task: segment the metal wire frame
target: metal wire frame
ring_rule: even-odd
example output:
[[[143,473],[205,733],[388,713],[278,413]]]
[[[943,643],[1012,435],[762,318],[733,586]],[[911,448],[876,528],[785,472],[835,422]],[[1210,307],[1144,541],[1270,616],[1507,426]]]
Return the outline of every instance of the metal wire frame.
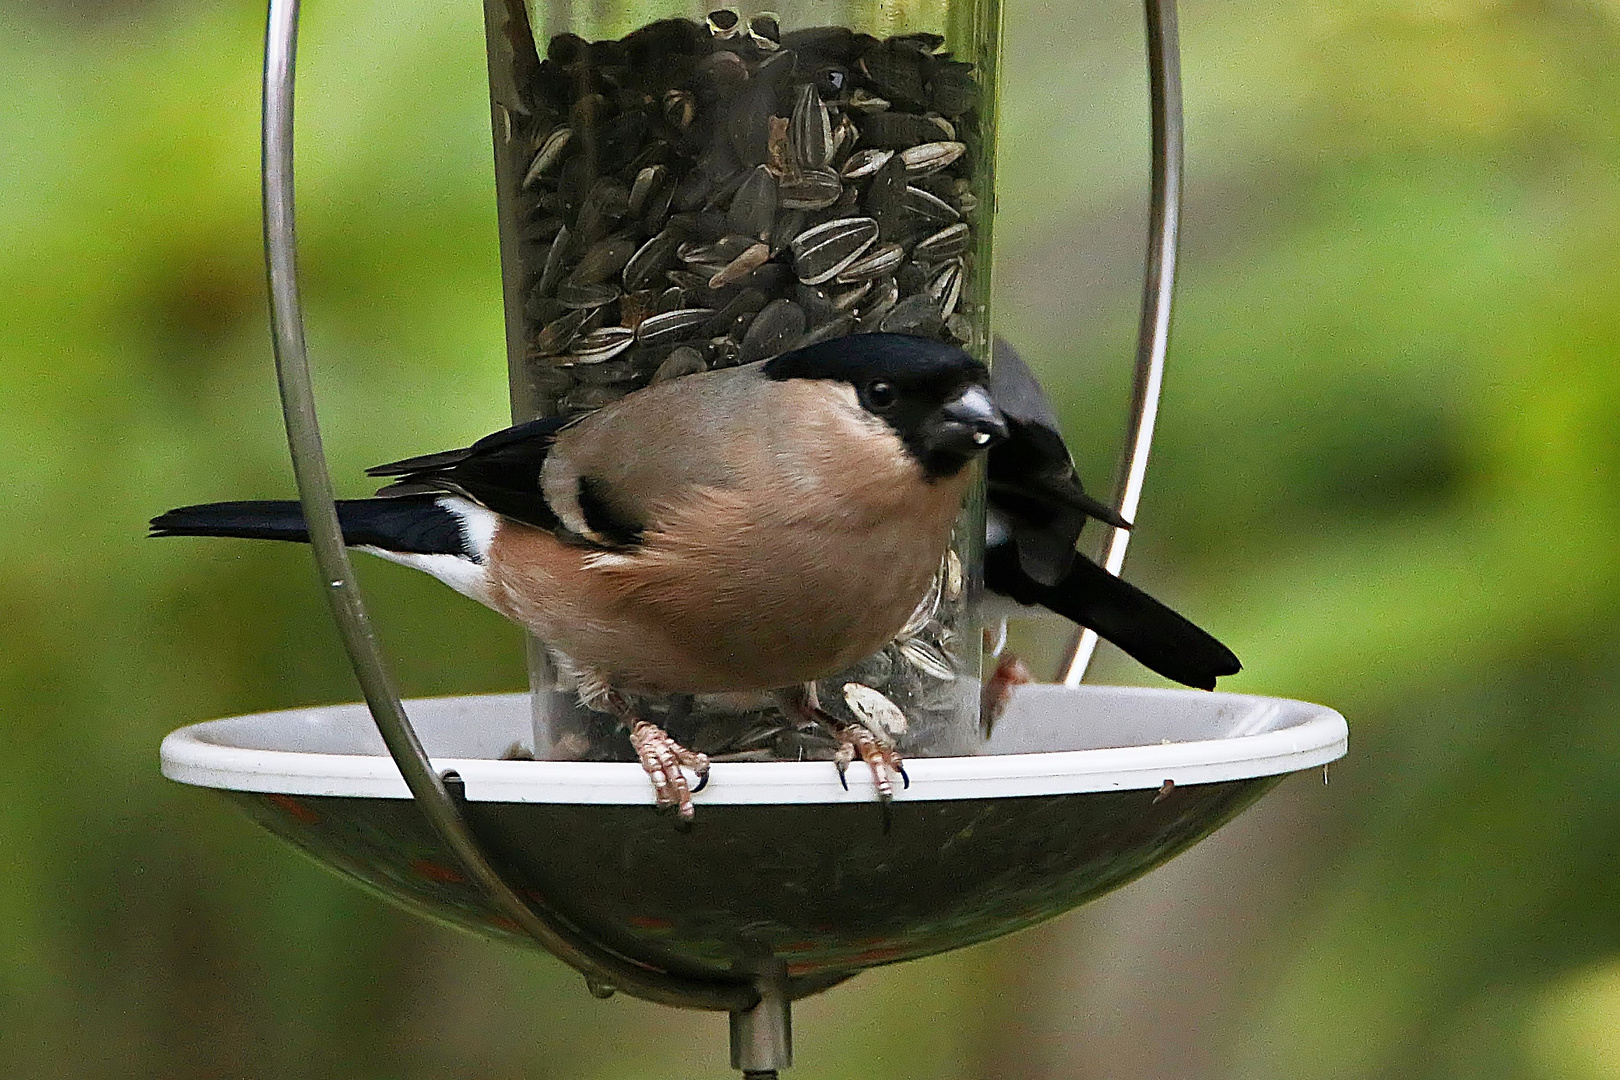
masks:
[[[1130,421],[1117,477],[1115,508],[1128,523],[1136,520],[1159,409],[1169,334],[1179,236],[1184,150],[1184,135],[1176,0],[1145,0],[1151,123],[1151,158],[1149,231],[1143,293],[1135,361]],[[1087,628],[1074,635],[1058,670],[1058,678],[1071,689],[1081,684],[1098,642],[1097,633]],[[1115,527],[1109,540],[1103,564],[1108,573],[1120,574],[1132,533]]]
[[[547,912],[530,906],[504,881],[486,857],[411,726],[379,650],[344,547],[316,414],[297,283],[293,174],[293,109],[299,0],[270,0],[266,40],[263,110],[263,213],[274,353],[290,452],[316,563],[332,615],[374,721],[415,800],[441,839],[500,909],[545,948],[585,975],[594,993],[614,988],[665,1005],[736,1012],[750,1010],[759,1000],[759,992],[746,982],[723,984],[684,978],[643,966],[587,940]]]

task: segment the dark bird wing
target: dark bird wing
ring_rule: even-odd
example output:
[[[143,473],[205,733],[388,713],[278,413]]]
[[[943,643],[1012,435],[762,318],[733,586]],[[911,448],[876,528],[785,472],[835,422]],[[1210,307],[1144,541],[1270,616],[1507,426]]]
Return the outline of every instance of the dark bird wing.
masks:
[[[368,476],[399,478],[377,492],[384,497],[416,496],[426,493],[449,493],[461,495],[507,517],[549,530],[559,530],[561,521],[544,496],[540,481],[541,470],[559,432],[572,422],[570,418],[548,417],[516,425],[485,437],[466,448],[410,458],[367,469]]]
[[[988,495],[991,510],[1002,518],[1025,574],[1037,582],[1054,586],[1069,570],[1076,542],[1088,517],[1125,529],[1131,526],[1111,508],[1084,492],[1049,399],[1025,362],[1005,340],[997,338],[990,380],[990,393],[1007,421],[1010,437],[990,450],[987,463]]]

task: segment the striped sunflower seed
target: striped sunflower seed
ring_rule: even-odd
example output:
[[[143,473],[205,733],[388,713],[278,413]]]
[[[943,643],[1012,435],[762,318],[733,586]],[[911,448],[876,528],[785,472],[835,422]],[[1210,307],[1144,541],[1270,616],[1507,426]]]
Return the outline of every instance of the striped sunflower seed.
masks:
[[[833,136],[829,112],[814,84],[804,84],[797,89],[789,129],[790,147],[799,166],[806,169],[823,169],[830,163],[833,153]]]
[[[826,168],[808,168],[795,175],[789,175],[781,181],[778,190],[781,208],[791,210],[820,210],[834,205],[845,192],[838,173]]]
[[[905,163],[908,177],[914,179],[936,173],[958,160],[967,151],[964,143],[952,141],[939,141],[921,144],[899,152]]]
[[[625,287],[631,291],[638,291],[652,285],[659,274],[674,262],[676,250],[681,244],[680,233],[667,228],[647,240],[632,256],[624,267],[623,280]]]
[[[560,161],[566,148],[571,140],[573,132],[568,126],[562,125],[552,131],[540,145],[522,181],[522,187],[526,189],[531,187]]]
[[[791,244],[795,268],[801,282],[814,285],[830,280],[862,254],[878,237],[878,224],[872,218],[853,217],[830,221],[802,232]]]
[[[888,243],[871,250],[850,264],[836,275],[835,280],[841,284],[851,284],[874,279],[894,272],[905,259],[905,251],[899,243]]]
[[[711,308],[683,308],[649,316],[642,321],[634,336],[642,343],[649,345],[675,341],[692,336],[717,313]]]
[[[566,362],[570,364],[594,364],[609,360],[628,350],[636,341],[637,331],[622,327],[603,327],[592,331],[575,341],[567,356]]]
[[[879,148],[871,148],[858,151],[849,157],[840,171],[841,177],[847,181],[857,180],[873,175],[894,156],[895,151]]]
[[[931,235],[917,244],[913,250],[913,257],[920,262],[936,262],[957,256],[965,252],[969,239],[969,225],[960,222],[949,226]]]

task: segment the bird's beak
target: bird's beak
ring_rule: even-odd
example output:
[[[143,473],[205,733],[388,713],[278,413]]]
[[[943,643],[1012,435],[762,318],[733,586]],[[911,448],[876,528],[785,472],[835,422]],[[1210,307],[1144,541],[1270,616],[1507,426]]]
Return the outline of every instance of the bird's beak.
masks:
[[[927,436],[930,451],[958,455],[965,458],[986,450],[1009,437],[1007,423],[985,387],[972,384],[941,408]]]

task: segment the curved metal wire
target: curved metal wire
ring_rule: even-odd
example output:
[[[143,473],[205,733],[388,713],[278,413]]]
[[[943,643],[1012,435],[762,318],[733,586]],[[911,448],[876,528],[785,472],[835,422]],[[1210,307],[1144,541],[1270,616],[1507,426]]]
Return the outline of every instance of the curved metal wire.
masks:
[[[266,39],[263,111],[263,212],[274,352],[290,452],[316,563],[332,615],[374,721],[423,814],[475,881],[484,887],[499,909],[549,951],[583,974],[595,992],[610,987],[664,1005],[736,1012],[752,1008],[760,997],[747,983],[722,984],[683,978],[649,968],[604,949],[533,908],[513,891],[484,855],[409,722],[379,650],[344,547],[316,414],[297,284],[293,175],[293,108],[299,0],[270,0]]]
[[[1184,153],[1184,138],[1176,0],[1145,0],[1151,119],[1151,176],[1150,221],[1142,306],[1135,363],[1130,425],[1116,483],[1116,509],[1127,522],[1136,520],[1159,408],[1169,333],[1177,255]],[[1075,634],[1059,668],[1059,679],[1070,688],[1080,685],[1098,642],[1096,633],[1088,628]],[[1103,567],[1115,575],[1121,573],[1131,533],[1118,527],[1112,532]]]

